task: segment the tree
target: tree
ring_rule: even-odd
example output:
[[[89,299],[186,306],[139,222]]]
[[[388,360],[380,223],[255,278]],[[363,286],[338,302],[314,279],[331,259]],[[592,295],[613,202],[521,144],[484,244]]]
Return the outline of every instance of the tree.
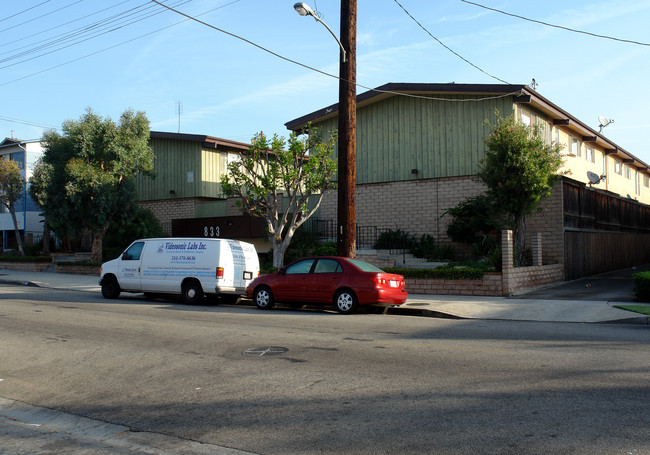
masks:
[[[449,214],[452,218],[446,230],[448,236],[455,242],[465,243],[472,246],[474,250],[474,254],[480,257],[488,254],[495,245],[491,239],[490,234],[500,229],[498,214],[494,206],[494,202],[487,195],[483,194],[468,199],[460,203],[455,207],[447,209],[443,215]]]
[[[336,170],[335,162],[332,157],[336,137],[331,137],[328,142],[323,142],[318,131],[311,131],[304,140],[292,132],[287,143],[284,138],[274,135],[270,141],[262,132],[255,136],[248,151],[240,153],[239,159],[228,165],[228,174],[223,176],[221,184],[224,194],[229,197],[238,197],[237,205],[243,211],[255,216],[261,217],[266,221],[268,238],[273,246],[273,266],[278,268],[283,266],[285,252],[297,228],[313,215],[320,205],[325,191],[337,185],[333,180]],[[316,202],[309,208],[308,203],[311,196],[315,196]]]
[[[488,150],[477,174],[479,178],[488,188],[487,194],[494,202],[496,207],[506,215],[508,224],[513,228],[516,264],[522,264],[525,256],[525,243],[526,217],[538,208],[540,201],[544,198],[550,196],[553,184],[560,178],[559,172],[563,162],[561,155],[562,146],[558,144],[550,145],[544,141],[539,125],[529,126],[515,120],[514,115],[503,119],[497,111],[497,125],[488,124],[493,130],[485,140]]]
[[[21,175],[21,171],[20,164],[16,161],[0,158],[0,201],[10,212],[14,226],[15,235],[18,249],[20,256],[24,255],[24,253],[21,236],[18,228],[18,224],[15,209],[15,203],[23,196],[25,180]]]
[[[128,110],[123,113],[118,124],[96,115],[89,108],[79,121],[65,121],[62,136],[53,131],[45,133],[43,140],[45,147],[43,162],[51,168],[43,210],[53,232],[66,237],[75,236],[82,232],[88,232],[92,235],[91,261],[101,262],[102,257],[102,242],[111,221],[117,220],[129,213],[136,202],[134,177],[139,173],[150,173],[153,168],[153,152],[149,145],[149,122],[144,113]]]
[[[43,210],[47,206],[48,188],[52,171],[52,167],[43,161],[42,156],[36,163],[32,172],[32,176],[30,179],[30,185],[28,189],[29,194],[33,201]],[[47,218],[44,213],[43,228],[43,245],[42,254],[49,255],[50,229]]]

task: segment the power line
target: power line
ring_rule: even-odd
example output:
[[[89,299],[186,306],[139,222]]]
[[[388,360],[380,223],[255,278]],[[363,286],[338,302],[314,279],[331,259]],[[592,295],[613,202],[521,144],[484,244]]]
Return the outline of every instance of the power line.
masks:
[[[466,0],[459,0],[465,3],[469,4],[488,10],[527,21],[576,33],[583,34],[594,37],[643,46],[650,46],[650,43],[639,42],[632,40],[622,39],[610,36],[593,33],[553,24],[542,21],[529,18],[486,6],[481,4]]]
[[[157,0],[151,0],[151,1],[188,19],[220,32],[245,42],[280,59],[318,73],[338,80],[343,80],[339,77],[281,55],[262,46],[247,39],[230,32],[224,30],[168,6],[161,3]],[[450,99],[416,95],[387,90],[381,90],[369,87],[356,83],[356,87],[375,92],[420,99],[455,102],[477,102],[511,96],[522,92],[518,91],[507,94],[488,97],[477,99]],[[509,84],[501,79],[497,80]]]
[[[1,19],[0,18],[0,22],[2,22],[6,20],[8,20],[17,16],[24,13],[36,8],[44,4],[49,2],[51,0],[47,0],[43,2],[38,4],[19,12],[5,18]]]
[[[21,120],[9,117],[1,116],[0,117],[0,121],[4,121],[14,123],[24,124],[25,125],[38,127],[48,129],[58,129],[58,128],[51,126],[29,121]]]
[[[78,0],[73,3],[64,6],[27,21],[22,23],[16,24],[10,27],[0,30],[0,33],[3,32],[19,27],[28,23],[39,19],[50,15],[67,8],[76,4],[80,3],[85,0]]]
[[[416,19],[412,16],[410,12],[405,9],[399,2],[398,0],[394,0],[397,5],[421,28],[430,36],[446,49],[456,56],[476,69],[480,71],[490,77],[503,83],[508,84],[509,83],[487,72],[473,63],[456,52],[446,45],[439,39],[430,32]]]
[[[120,3],[113,5],[103,9],[72,20],[62,24],[57,25],[48,29],[38,32],[29,34],[29,38],[51,31],[55,29],[63,27],[70,24],[87,18],[98,14],[118,6],[129,1],[130,0],[125,0]],[[0,47],[2,47],[22,41],[28,38],[23,37],[12,41],[7,42],[3,43],[0,43]],[[37,41],[37,42],[32,44],[36,44],[48,40]],[[28,46],[25,46],[15,49],[18,50]],[[8,51],[7,53],[12,51]]]
[[[0,87],[8,85],[58,68],[84,59],[129,43],[180,24],[187,21],[179,21],[179,22],[160,28],[114,45],[85,55],[50,67],[6,82],[0,84]],[[240,1],[241,0],[233,0],[233,1],[211,9],[197,16],[201,16],[217,10],[231,5]]]
[[[136,13],[136,11],[145,5],[141,5],[137,7],[117,14],[109,18],[97,22],[88,26],[82,27],[70,33],[59,35],[46,43],[13,55],[0,60],[0,64],[24,56],[33,54],[41,50],[53,47],[58,44],[62,44],[59,47],[32,57],[0,67],[0,69],[3,69],[36,59],[98,37],[116,31],[160,14],[160,11],[152,13],[145,12],[152,7],[146,7],[141,11]],[[178,4],[179,6],[192,0],[181,0]],[[76,41],[63,45],[64,43],[72,41],[73,39],[77,39]],[[128,19],[130,16],[134,16],[132,19]],[[131,22],[126,22],[127,20],[131,20]]]

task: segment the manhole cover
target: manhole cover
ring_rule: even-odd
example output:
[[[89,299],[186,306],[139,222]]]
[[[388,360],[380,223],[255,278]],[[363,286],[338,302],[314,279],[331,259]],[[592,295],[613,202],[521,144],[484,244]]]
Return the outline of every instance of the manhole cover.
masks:
[[[279,355],[284,353],[288,351],[288,349],[283,347],[277,347],[269,346],[271,347],[266,347],[250,348],[243,352],[243,355],[248,356],[260,357],[264,356]]]

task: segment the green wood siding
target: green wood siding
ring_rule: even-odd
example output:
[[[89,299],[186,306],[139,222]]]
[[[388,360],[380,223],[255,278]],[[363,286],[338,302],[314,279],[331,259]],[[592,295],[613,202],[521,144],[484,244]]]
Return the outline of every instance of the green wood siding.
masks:
[[[442,101],[403,97],[392,97],[358,108],[357,113],[357,184],[471,175],[475,174],[485,153],[484,139],[491,131],[485,124],[486,119],[494,122],[496,108],[505,116],[514,114],[513,97],[505,97],[482,101],[461,101],[481,98],[477,96],[444,95],[444,99],[456,99],[460,101]],[[337,128],[337,118],[331,118],[317,125],[323,128],[323,137]],[[418,169],[418,175],[411,175],[411,169]]]
[[[151,142],[155,157],[154,162],[155,178],[139,176],[136,181],[139,200],[157,200],[175,198],[190,198],[195,197],[222,198],[219,176],[225,171],[227,151],[223,151],[204,149],[201,143],[196,141],[165,139],[153,138]],[[173,195],[169,194],[171,190],[175,191]]]

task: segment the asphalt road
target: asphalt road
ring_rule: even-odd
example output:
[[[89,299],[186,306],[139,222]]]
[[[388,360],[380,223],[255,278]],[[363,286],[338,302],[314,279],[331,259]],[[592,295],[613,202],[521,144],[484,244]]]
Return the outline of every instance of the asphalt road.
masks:
[[[274,454],[342,453],[349,454],[429,453],[444,454],[650,454],[650,387],[650,331],[646,326],[455,320],[368,314],[344,316],[325,311],[260,310],[230,306],[186,306],[170,302],[123,298],[109,302],[94,294],[0,285],[0,397],[6,398],[126,426],[134,430],[157,432],[257,453]]]

